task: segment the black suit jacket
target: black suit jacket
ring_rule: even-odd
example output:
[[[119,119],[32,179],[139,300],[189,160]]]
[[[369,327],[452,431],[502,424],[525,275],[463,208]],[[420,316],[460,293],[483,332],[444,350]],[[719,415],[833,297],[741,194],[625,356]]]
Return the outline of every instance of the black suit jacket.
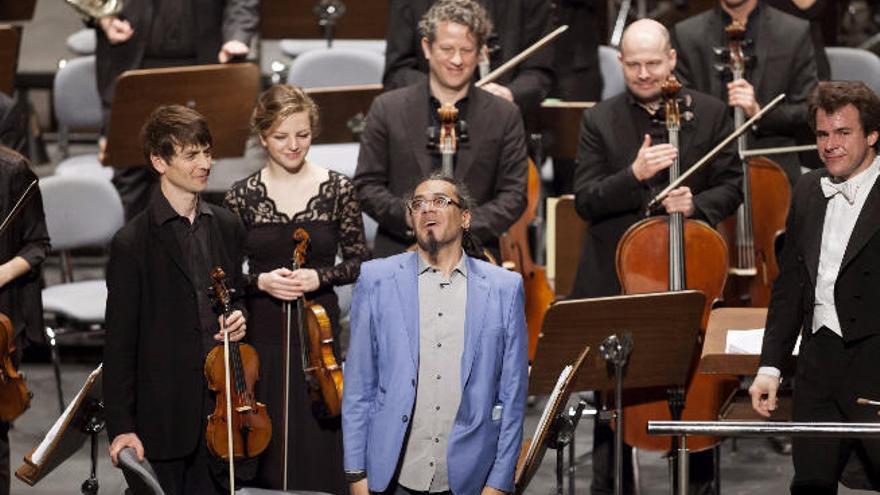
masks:
[[[753,64],[745,77],[754,87],[758,104],[764,106],[781,93],[787,94],[785,99],[757,123],[757,131],[749,138],[749,148],[763,148],[796,145],[796,138],[811,134],[808,123],[807,98],[817,83],[817,71],[809,22],[762,4],[757,44],[753,48]],[[726,94],[726,86],[715,66],[720,60],[713,50],[721,40],[725,24],[720,8],[714,8],[678,23],[672,32],[674,45],[678,55],[676,74],[684,86],[721,98]],[[786,172],[792,185],[800,175],[800,162],[795,154],[771,155]]]
[[[631,168],[644,138],[631,125],[631,95],[625,92],[584,111],[581,123],[575,180],[576,210],[589,224],[571,297],[579,298],[618,295],[622,291],[615,269],[615,258],[618,241],[629,227],[643,218],[645,208],[650,199],[666,185],[658,176],[643,184],[636,179]],[[733,147],[728,147],[708,165],[685,183],[694,193],[695,212],[694,218],[714,225],[734,212],[742,200],[741,185],[742,171],[736,162]],[[713,97],[689,90],[681,90],[692,97],[693,121],[683,121],[680,136],[680,165],[683,173],[733,129],[723,103]]]
[[[197,61],[202,64],[218,63],[217,57],[221,47],[227,41],[236,40],[249,44],[257,29],[259,17],[258,12],[259,0],[186,0],[194,3],[193,11],[196,24],[193,28],[197,42]],[[134,32],[131,40],[112,46],[100,26],[95,26],[97,36],[96,55],[96,66],[98,89],[105,107],[110,107],[117,77],[127,70],[140,68],[154,17],[153,0],[126,0],[119,17],[129,20]]]
[[[119,231],[112,242],[107,271],[108,296],[106,314],[106,335],[103,382],[108,434],[111,439],[122,433],[136,432],[143,443],[146,454],[150,459],[180,458],[195,451],[206,413],[203,409],[205,386],[202,338],[195,288],[188,275],[188,266],[170,223],[158,227],[150,208],[135,217]],[[221,207],[208,205],[214,213],[210,235],[211,263],[222,267],[232,280],[240,278],[241,252],[246,233],[237,217]]]
[[[421,18],[433,4],[433,0],[391,0],[387,37],[386,60],[383,81],[386,90],[404,87],[426,79],[428,64],[424,58],[417,26]],[[494,30],[498,35],[499,52],[492,56],[491,64],[492,70],[510,59],[552,30],[551,19],[551,2],[544,0],[478,0],[486,9],[494,25]],[[553,87],[553,53],[551,49],[545,49],[535,54],[495,82],[510,88],[516,102],[524,111],[536,109]]]
[[[817,275],[827,200],[820,189],[820,178],[827,175],[823,168],[804,175],[795,189],[786,225],[786,239],[781,259],[780,273],[773,286],[761,357],[761,366],[771,366],[781,369],[787,357],[791,355],[800,330],[811,333]],[[851,343],[871,335],[880,334],[880,323],[877,318],[877,302],[880,295],[880,223],[880,179],[870,191],[847,245],[834,290],[835,303],[844,340]]]
[[[362,135],[357,167],[353,180],[363,210],[378,222],[379,228],[373,253],[379,257],[400,253],[415,241],[406,226],[404,199],[422,179],[434,172],[426,132],[431,122],[428,101],[428,86],[426,81],[381,95],[372,102],[366,121],[366,127]],[[523,212],[526,205],[527,156],[522,118],[514,105],[483,90],[471,86],[468,94],[467,121],[469,140],[459,145],[454,176],[466,185],[477,205],[472,214],[471,231],[484,243],[494,243]]]

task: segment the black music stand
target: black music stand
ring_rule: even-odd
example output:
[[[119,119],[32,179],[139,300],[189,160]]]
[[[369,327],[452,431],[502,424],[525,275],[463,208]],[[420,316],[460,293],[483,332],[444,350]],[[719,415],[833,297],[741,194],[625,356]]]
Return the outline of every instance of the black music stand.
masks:
[[[91,442],[91,464],[90,477],[81,484],[81,493],[88,495],[97,495],[99,486],[96,474],[98,451],[98,435],[104,428],[104,408],[102,400],[102,366],[98,366],[90,375],[72,402],[58,419],[42,441],[24,458],[24,463],[16,470],[15,475],[26,484],[33,486],[39,481],[80,449],[88,438]]]
[[[602,415],[615,420],[615,493],[620,493],[622,458],[621,454],[623,390],[657,388],[684,390],[695,354],[699,351],[698,339],[705,297],[700,291],[682,291],[562,301],[551,306],[545,317],[530,378],[529,395],[542,395],[550,393],[561,370],[576,358],[576,353],[585,347],[600,349],[600,353],[588,355],[581,366],[573,390],[615,391],[615,413]],[[676,409],[671,407],[672,416],[676,418]]]
[[[569,446],[570,462],[573,462],[574,431],[581,416],[586,403],[581,400],[573,415],[566,414],[565,408],[576,383],[580,369],[590,349],[585,347],[575,362],[566,366],[560,374],[553,392],[550,396],[538,424],[538,429],[530,444],[516,472],[514,495],[523,494],[541,463],[548,447],[553,448],[557,451],[557,492],[560,494],[563,484],[564,447]],[[572,492],[574,488],[573,471],[570,471],[569,487]]]
[[[146,119],[157,106],[165,104],[181,104],[196,110],[207,118],[213,138],[212,157],[217,158],[242,157],[250,134],[248,122],[259,92],[259,67],[250,63],[232,63],[228,64],[206,65],[125,71],[118,79],[111,107],[106,149],[102,163],[116,167],[145,166],[140,139],[140,129]]]

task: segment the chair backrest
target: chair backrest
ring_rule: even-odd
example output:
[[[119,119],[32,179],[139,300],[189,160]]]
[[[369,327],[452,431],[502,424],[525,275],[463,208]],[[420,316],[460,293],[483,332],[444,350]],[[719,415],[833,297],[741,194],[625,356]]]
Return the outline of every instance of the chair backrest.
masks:
[[[863,81],[876,93],[880,93],[880,57],[870,51],[858,48],[846,47],[825,47],[831,70],[831,78],[834,80]]]
[[[622,92],[626,89],[621,65],[618,57],[619,51],[611,46],[599,45],[599,60],[600,72],[603,84],[601,99],[605,100]]]
[[[96,49],[96,36],[95,29],[91,28],[83,28],[68,36],[66,40],[66,45],[69,50],[79,56],[94,54]]]
[[[95,63],[95,55],[79,57],[66,61],[57,71],[53,85],[53,101],[56,119],[60,125],[73,129],[99,131],[102,125],[102,110],[101,101],[97,87]]]
[[[385,57],[373,51],[348,48],[334,47],[307,51],[295,59],[290,66],[287,79],[287,83],[309,88],[373,84],[381,83]]]
[[[155,495],[166,495],[160,484],[157,477],[148,460],[138,461],[134,449],[130,447],[121,450],[118,456],[119,464],[119,468],[127,473],[126,480],[131,486],[133,493]]]
[[[40,187],[47,227],[53,249],[59,251],[89,246],[100,246],[108,243],[124,222],[123,206],[116,188],[108,181],[97,177],[68,175],[54,175],[40,180]]]

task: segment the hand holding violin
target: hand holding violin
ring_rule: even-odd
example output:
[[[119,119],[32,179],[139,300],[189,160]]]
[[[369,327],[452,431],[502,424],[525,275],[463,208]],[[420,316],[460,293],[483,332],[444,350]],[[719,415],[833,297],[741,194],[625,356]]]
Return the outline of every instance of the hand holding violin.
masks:
[[[727,84],[728,98],[728,105],[732,107],[738,107],[742,108],[748,118],[752,117],[761,110],[761,106],[757,103],[753,86],[749,82],[744,79],[738,79]]]
[[[287,268],[279,268],[269,272],[263,273],[258,276],[257,286],[261,290],[282,301],[291,301],[300,297],[305,293],[311,292],[318,289],[320,282],[316,271],[312,269],[303,269],[291,270]]]
[[[222,330],[214,335],[214,339],[218,341],[223,341],[223,333],[224,331],[229,334],[229,340],[232,342],[237,342],[243,339],[246,334],[246,321],[243,314],[240,310],[236,310],[224,318],[223,316],[218,317],[218,321]]]

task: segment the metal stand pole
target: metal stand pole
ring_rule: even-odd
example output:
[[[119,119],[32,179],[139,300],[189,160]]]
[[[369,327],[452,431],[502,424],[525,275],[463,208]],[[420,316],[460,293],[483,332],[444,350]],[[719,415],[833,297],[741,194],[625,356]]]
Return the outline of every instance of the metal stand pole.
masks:
[[[584,400],[580,400],[573,413],[559,413],[554,420],[551,440],[548,447],[557,450],[556,465],[557,495],[564,495],[565,473],[566,473],[564,461],[566,446],[569,453],[568,479],[569,483],[568,491],[569,495],[575,495],[575,466],[574,437],[576,428],[587,404]]]
[[[99,488],[98,480],[96,475],[98,458],[98,434],[104,429],[105,423],[103,413],[103,403],[98,401],[90,405],[91,409],[90,420],[82,426],[83,432],[90,434],[91,448],[91,460],[90,477],[81,484],[81,493],[84,495],[97,495]]]
[[[614,495],[622,495],[623,461],[622,457],[623,441],[623,414],[622,397],[624,368],[632,349],[632,338],[630,332],[625,332],[622,338],[615,334],[611,335],[603,340],[599,347],[600,354],[607,362],[613,364],[615,377],[615,446],[614,469]]]
[[[689,465],[688,452],[686,442],[686,434],[681,434],[679,442],[679,446],[677,458],[678,468],[679,495],[687,495],[689,486]]]

